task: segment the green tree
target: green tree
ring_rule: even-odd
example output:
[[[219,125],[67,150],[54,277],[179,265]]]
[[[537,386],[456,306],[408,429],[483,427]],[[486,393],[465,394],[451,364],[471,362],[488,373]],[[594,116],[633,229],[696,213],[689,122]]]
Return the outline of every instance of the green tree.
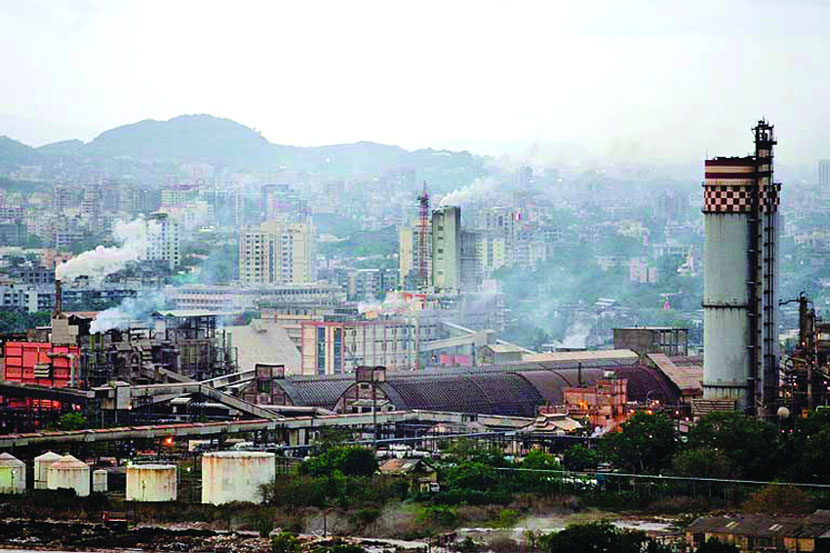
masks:
[[[565,450],[563,457],[563,464],[568,470],[575,471],[582,471],[596,468],[599,460],[599,456],[596,450],[586,447],[580,443]]]
[[[630,471],[640,473],[654,473],[668,466],[677,446],[677,440],[672,422],[661,414],[649,414],[640,412],[633,415],[627,422],[623,423],[620,432],[607,434],[603,438],[600,443],[601,449],[606,457],[616,465]]]
[[[688,444],[691,449],[704,448],[720,452],[730,459],[739,477],[763,480],[774,477],[780,446],[776,427],[767,422],[735,412],[713,412],[703,417],[688,434]]]
[[[338,446],[329,449],[305,462],[301,468],[303,472],[312,476],[328,476],[338,473],[344,476],[360,477],[371,476],[377,472],[379,466],[376,457],[371,450],[356,446]]]
[[[479,461],[463,461],[449,468],[446,473],[445,484],[449,490],[464,491],[472,490],[487,491],[495,489],[499,482],[499,476],[493,466]]]
[[[740,549],[736,545],[720,541],[714,538],[710,538],[700,546],[696,551],[696,553],[739,553]]]
[[[672,468],[675,474],[688,477],[732,479],[738,475],[733,462],[725,453],[720,450],[705,448],[688,449],[677,453],[672,460]]]
[[[619,529],[607,521],[573,525],[559,532],[549,534],[540,538],[540,544],[542,551],[549,553],[667,553],[671,550],[648,536],[644,532]]]
[[[795,486],[771,484],[754,494],[743,504],[743,511],[750,512],[772,514],[808,514],[813,512],[812,500],[808,494]]]
[[[70,413],[65,413],[58,418],[54,425],[57,430],[68,431],[81,430],[87,428],[87,420],[81,413],[74,412]]]

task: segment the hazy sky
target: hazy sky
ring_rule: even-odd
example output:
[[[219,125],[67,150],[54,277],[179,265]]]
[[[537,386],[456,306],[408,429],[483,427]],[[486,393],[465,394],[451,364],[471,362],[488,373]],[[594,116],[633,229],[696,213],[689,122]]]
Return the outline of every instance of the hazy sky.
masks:
[[[273,143],[313,145],[369,140],[410,147],[452,147],[484,152],[566,152],[559,143],[578,144],[594,154],[620,158],[693,160],[707,154],[745,154],[750,147],[750,128],[760,115],[773,120],[781,141],[778,158],[794,163],[830,156],[830,2],[768,1],[519,1],[275,1],[68,1],[0,0],[0,132],[34,145],[67,138],[90,139],[107,128],[148,118],[165,119],[184,113],[207,113],[230,118],[260,130]]]

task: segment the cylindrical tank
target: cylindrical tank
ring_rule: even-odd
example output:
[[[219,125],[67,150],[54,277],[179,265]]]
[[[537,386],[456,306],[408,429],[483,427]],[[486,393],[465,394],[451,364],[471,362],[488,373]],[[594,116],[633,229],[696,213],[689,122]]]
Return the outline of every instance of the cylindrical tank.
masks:
[[[7,494],[20,494],[25,493],[26,487],[26,468],[24,463],[8,453],[2,453],[0,456],[0,493]]]
[[[275,454],[266,452],[246,451],[223,451],[204,454],[202,458],[202,502],[216,505],[235,501],[260,503],[262,499],[261,486],[272,482],[275,477]]]
[[[72,489],[80,497],[90,496],[90,467],[86,464],[71,455],[67,455],[52,463],[48,469],[47,486],[49,490],[66,489]]]
[[[35,457],[34,462],[34,489],[47,489],[48,474],[48,470],[52,463],[62,458],[62,456],[52,451],[49,451],[39,456]]]
[[[155,502],[175,501],[177,497],[177,474],[175,465],[153,464],[135,465],[127,467],[126,482],[126,501]]]
[[[92,491],[95,493],[106,493],[108,490],[108,471],[104,469],[99,469],[92,472]]]

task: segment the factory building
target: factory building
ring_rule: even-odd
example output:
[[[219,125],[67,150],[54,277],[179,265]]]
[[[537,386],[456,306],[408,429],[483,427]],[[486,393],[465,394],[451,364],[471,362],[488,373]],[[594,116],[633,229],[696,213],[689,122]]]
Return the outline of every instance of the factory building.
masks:
[[[206,285],[196,284],[165,288],[165,296],[180,309],[219,310],[251,310],[265,305],[311,303],[317,305],[338,305],[344,303],[347,297],[346,291],[337,285],[320,282],[321,283],[236,286],[222,285]]]
[[[724,409],[736,408],[751,414],[766,415],[774,413],[778,395],[778,368],[779,356],[777,319],[778,213],[780,185],[773,181],[773,147],[776,143],[771,125],[762,119],[754,129],[755,153],[746,157],[717,157],[705,161],[704,204],[703,208],[705,240],[704,249],[704,400],[721,402]]]

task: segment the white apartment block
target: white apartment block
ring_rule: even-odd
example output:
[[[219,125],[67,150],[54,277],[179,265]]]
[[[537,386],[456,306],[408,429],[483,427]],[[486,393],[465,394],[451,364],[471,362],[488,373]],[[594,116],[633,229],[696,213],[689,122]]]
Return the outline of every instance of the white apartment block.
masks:
[[[250,229],[241,233],[239,247],[239,276],[243,284],[302,284],[316,281],[314,226],[307,223],[285,223],[277,221],[266,221],[256,228]]]
[[[181,231],[179,223],[165,213],[156,213],[149,216],[146,221],[147,247],[144,259],[148,261],[164,261],[172,271],[180,264],[181,258],[180,246],[181,240]]]

